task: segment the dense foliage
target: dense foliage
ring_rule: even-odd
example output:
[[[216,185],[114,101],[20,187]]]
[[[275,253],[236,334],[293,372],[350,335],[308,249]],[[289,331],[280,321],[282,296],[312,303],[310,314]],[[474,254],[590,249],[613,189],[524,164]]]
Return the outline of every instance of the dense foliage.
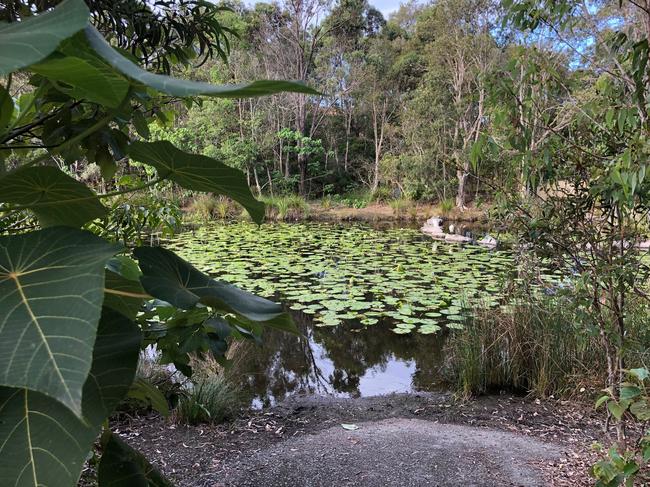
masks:
[[[47,10],[36,13],[31,2],[9,4],[1,13],[12,22],[0,24],[0,217],[0,316],[0,484],[5,485],[75,485],[87,456],[102,429],[99,485],[165,485],[169,484],[141,457],[105,427],[108,416],[126,395],[147,399],[165,414],[166,405],[154,388],[142,381],[133,381],[141,348],[154,343],[165,361],[191,377],[190,356],[208,354],[223,362],[230,338],[258,337],[264,325],[290,331],[296,328],[279,305],[202,274],[173,253],[162,248],[136,245],[146,233],[173,226],[177,219],[172,208],[121,200],[132,193],[163,184],[226,195],[241,204],[257,223],[264,218],[264,205],[254,199],[242,173],[214,158],[186,153],[167,141],[149,142],[149,124],[169,101],[205,95],[220,98],[255,96],[285,91],[311,93],[303,84],[267,80],[235,85],[216,85],[186,81],[143,70],[135,61],[167,72],[173,63],[188,63],[198,52],[209,59],[215,50],[223,54],[223,31],[214,17],[215,8],[202,2],[160,2],[155,9],[131,2],[90,2],[92,13],[82,0],[65,0],[52,9],[48,2],[34,2]],[[96,182],[92,187],[74,175],[83,167],[97,167],[100,174],[86,179]],[[130,21],[122,17],[123,9],[138,6],[140,14]],[[112,46],[93,23],[109,35]],[[165,7],[180,9],[170,16]],[[183,21],[176,18],[190,11]]]

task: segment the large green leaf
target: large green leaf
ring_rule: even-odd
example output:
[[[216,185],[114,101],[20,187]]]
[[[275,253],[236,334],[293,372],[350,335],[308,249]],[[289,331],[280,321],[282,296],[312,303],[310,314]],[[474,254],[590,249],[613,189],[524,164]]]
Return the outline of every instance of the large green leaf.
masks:
[[[98,471],[99,487],[174,487],[171,483],[165,479],[159,471],[148,462],[141,453],[132,448],[113,433],[104,447]]]
[[[0,385],[37,391],[58,400],[77,414],[81,415],[82,388],[91,366],[92,352],[104,294],[104,264],[119,248],[87,232],[64,227],[54,227],[20,235],[0,237]]]
[[[143,404],[150,406],[165,417],[170,416],[169,408],[167,400],[163,393],[153,384],[142,378],[136,378],[130,388],[127,395],[129,398],[134,399]]]
[[[62,41],[83,29],[88,25],[89,17],[89,11],[83,0],[64,0],[59,6],[52,11],[28,18],[22,22],[6,23],[0,23],[0,77],[40,61],[52,53]]]
[[[288,314],[284,313],[280,305],[242,290],[229,284],[210,278],[170,251],[159,247],[138,247],[134,252],[143,273],[141,281],[146,291],[153,296],[182,309],[190,309],[199,303],[210,306],[220,311],[232,313],[252,322],[262,323],[282,329],[295,332],[296,328]]]
[[[3,189],[0,193],[0,202],[29,206],[38,218],[42,226],[65,225],[77,227],[106,214],[107,210],[87,186],[67,175],[56,167],[51,166],[21,167],[0,179],[0,185]]]
[[[40,63],[30,66],[30,71],[34,72],[54,81],[66,83],[67,87],[59,85],[59,89],[72,97],[97,103],[114,108],[118,107],[128,93],[129,81],[111,68],[93,60],[72,56],[64,56],[57,53]]]
[[[264,205],[254,198],[242,172],[207,156],[191,154],[181,151],[167,141],[146,142],[134,141],[129,148],[129,155],[132,159],[152,166],[156,168],[160,176],[171,180],[183,187],[197,191],[212,192],[229,196],[244,206],[254,220],[259,223],[264,219]]]
[[[0,84],[0,136],[6,133],[8,127],[13,115],[15,109],[14,102],[11,96],[7,90]]]
[[[83,388],[83,420],[79,419],[66,407],[42,394],[24,389],[0,387],[0,485],[67,487],[75,485],[89,451],[101,428],[102,424],[128,390],[135,374],[141,339],[141,334],[137,326],[119,314],[105,309],[98,330],[93,357],[92,368]]]
[[[116,69],[127,76],[157,90],[170,95],[183,97],[201,95],[223,98],[239,98],[269,95],[281,92],[296,92],[310,94],[318,94],[318,92],[308,87],[304,83],[298,82],[275,80],[260,80],[249,83],[222,85],[214,85],[207,83],[184,80],[147,72],[114,50],[98,31],[90,25],[85,30],[88,41],[92,48],[103,58]]]
[[[123,314],[130,319],[135,319],[142,306],[144,299],[150,297],[144,291],[139,281],[130,280],[107,269],[105,280],[105,291],[104,306],[115,310]]]

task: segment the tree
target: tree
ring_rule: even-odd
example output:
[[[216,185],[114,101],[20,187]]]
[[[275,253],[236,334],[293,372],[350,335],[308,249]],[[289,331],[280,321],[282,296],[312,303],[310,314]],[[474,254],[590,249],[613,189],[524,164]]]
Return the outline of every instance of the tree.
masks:
[[[522,242],[532,244],[531,249],[574,273],[571,283],[560,291],[569,294],[579,310],[579,317],[586,332],[596,333],[600,338],[607,360],[607,394],[600,403],[607,403],[608,413],[617,420],[618,439],[623,449],[628,448],[624,425],[628,414],[645,418],[637,401],[641,399],[641,390],[628,384],[625,351],[631,345],[627,332],[630,303],[637,299],[646,300],[649,269],[644,255],[637,246],[645,238],[650,207],[650,187],[646,174],[650,149],[645,101],[650,85],[647,69],[650,15],[645,7],[631,4],[635,14],[625,20],[626,12],[617,15],[608,4],[600,5],[596,15],[589,7],[571,2],[543,2],[539,5],[524,1],[509,3],[509,19],[517,29],[542,35],[553,35],[556,45],[577,56],[581,69],[575,71],[575,87],[567,91],[570,78],[561,70],[551,68],[535,55],[520,59],[513,72],[521,70],[524,90],[512,90],[511,95],[522,114],[509,138],[523,166],[524,183],[529,190],[510,200],[508,212],[512,214]],[[580,39],[585,31],[601,40],[588,52],[577,51],[571,40]],[[621,478],[617,469],[598,470],[602,485],[617,485]],[[594,16],[610,17],[596,31],[592,29]],[[554,151],[538,150],[535,141],[540,141]],[[634,462],[625,473],[626,477],[638,467]],[[592,72],[587,66],[593,62],[599,69]],[[638,370],[636,381],[645,379]]]
[[[0,24],[0,43],[4,50],[0,62],[0,208],[5,236],[0,236],[0,416],[0,483],[10,485],[75,485],[84,462],[107,417],[131,388],[141,345],[157,343],[165,359],[190,376],[189,353],[209,353],[222,361],[229,337],[240,338],[258,335],[264,326],[295,330],[281,306],[206,276],[168,250],[157,247],[128,248],[89,232],[93,221],[110,213],[104,201],[167,181],[194,190],[226,194],[243,205],[257,223],[263,219],[264,206],[253,198],[242,173],[213,158],[184,152],[167,141],[149,141],[148,125],[157,116],[165,117],[160,108],[174,99],[195,97],[238,98],[288,91],[313,93],[302,84],[267,80],[235,85],[209,85],[148,73],[114,49],[91,23],[91,12],[82,0],[65,0],[54,8],[30,17],[31,9],[12,10],[11,23]],[[125,470],[140,482],[169,485],[143,458],[105,428],[102,438],[102,458],[99,468],[99,484],[110,483]],[[82,160],[99,164],[108,192],[100,194],[69,174],[68,166]],[[113,176],[128,165],[128,159],[148,167],[155,177],[139,185],[122,185]],[[36,230],[3,223],[27,212],[39,220]]]

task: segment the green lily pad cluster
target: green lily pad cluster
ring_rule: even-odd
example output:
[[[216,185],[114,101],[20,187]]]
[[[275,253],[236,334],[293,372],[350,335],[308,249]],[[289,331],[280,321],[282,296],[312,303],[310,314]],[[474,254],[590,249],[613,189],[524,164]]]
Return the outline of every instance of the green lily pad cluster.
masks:
[[[262,296],[280,298],[292,309],[313,316],[315,326],[337,326],[350,321],[362,328],[386,322],[396,334],[406,334],[416,331],[423,334],[433,334],[444,328],[461,328],[466,317],[463,311],[469,301],[479,300],[486,306],[500,306],[502,278],[513,269],[512,257],[505,251],[491,251],[475,246],[434,243],[415,229],[404,228],[379,230],[365,225],[335,225],[322,223],[270,224],[259,226],[248,223],[206,225],[179,235],[167,245],[202,270],[216,277]]]

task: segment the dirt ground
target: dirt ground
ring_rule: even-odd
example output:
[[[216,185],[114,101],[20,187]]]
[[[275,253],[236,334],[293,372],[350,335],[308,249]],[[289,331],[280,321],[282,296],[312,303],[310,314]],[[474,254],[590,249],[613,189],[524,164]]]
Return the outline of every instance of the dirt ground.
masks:
[[[269,410],[242,412],[241,416],[229,424],[191,426],[174,424],[153,414],[142,417],[122,417],[113,428],[128,442],[139,449],[179,486],[207,487],[236,486],[356,486],[531,485],[584,486],[594,484],[588,474],[588,466],[597,458],[591,447],[594,441],[603,441],[602,417],[589,406],[557,400],[537,401],[511,396],[490,396],[459,404],[449,394],[401,394],[359,399],[339,399],[314,396],[293,398]]]

